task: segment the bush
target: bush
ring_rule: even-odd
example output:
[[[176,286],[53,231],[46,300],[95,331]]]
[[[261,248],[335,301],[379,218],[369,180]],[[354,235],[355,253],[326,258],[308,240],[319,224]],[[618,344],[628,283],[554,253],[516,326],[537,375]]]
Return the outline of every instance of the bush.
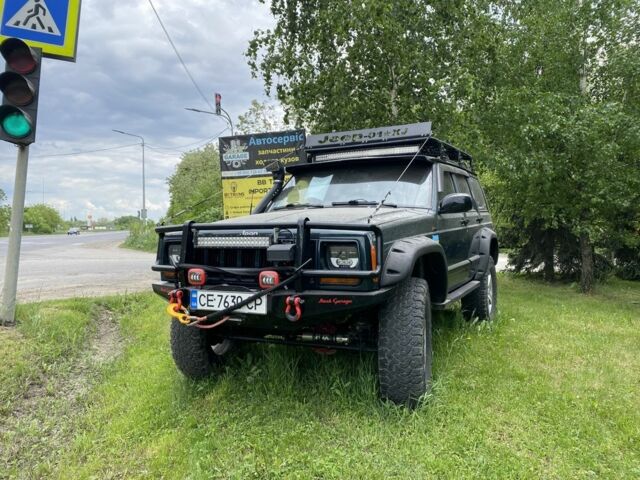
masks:
[[[130,227],[129,235],[122,246],[126,248],[134,249],[149,252],[155,252],[157,248],[157,243],[158,237],[155,231],[155,226],[151,223],[144,224],[140,223],[132,223]]]

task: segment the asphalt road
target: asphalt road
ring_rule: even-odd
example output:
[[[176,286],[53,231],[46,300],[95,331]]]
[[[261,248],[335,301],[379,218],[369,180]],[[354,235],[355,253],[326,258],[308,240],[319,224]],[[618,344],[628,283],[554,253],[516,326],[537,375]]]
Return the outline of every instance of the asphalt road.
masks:
[[[149,270],[155,259],[154,254],[119,248],[128,232],[115,232],[93,233],[83,232],[79,235],[65,235],[25,236],[22,241],[17,301],[28,302],[58,298],[87,297],[139,291],[150,291],[150,285],[158,276]],[[0,289],[4,281],[5,266],[8,238],[0,238]]]

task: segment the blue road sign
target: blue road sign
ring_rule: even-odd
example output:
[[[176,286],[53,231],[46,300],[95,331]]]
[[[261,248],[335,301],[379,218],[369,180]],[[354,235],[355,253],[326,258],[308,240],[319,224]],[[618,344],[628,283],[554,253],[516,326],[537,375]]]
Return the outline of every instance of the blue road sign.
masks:
[[[1,16],[0,37],[15,37],[23,40],[32,46],[42,48],[45,56],[75,61],[80,7],[80,0],[0,0]]]

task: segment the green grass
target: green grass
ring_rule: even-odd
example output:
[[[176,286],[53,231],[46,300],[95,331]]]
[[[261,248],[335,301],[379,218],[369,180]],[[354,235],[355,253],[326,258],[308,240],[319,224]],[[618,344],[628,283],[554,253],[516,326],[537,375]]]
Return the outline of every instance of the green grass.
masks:
[[[130,227],[129,234],[121,246],[125,248],[150,252],[156,252],[157,246],[158,236],[155,230],[155,226],[152,224],[143,225],[139,223],[132,223]]]
[[[498,320],[492,323],[466,324],[455,310],[436,315],[434,323],[434,389],[418,410],[412,412],[377,400],[375,355],[343,354],[323,358],[307,350],[272,346],[253,346],[241,349],[217,379],[199,383],[189,382],[176,372],[168,350],[168,321],[161,300],[150,295],[137,295],[99,301],[119,316],[121,333],[128,343],[123,355],[99,373],[62,443],[52,440],[50,448],[34,452],[28,445],[22,450],[29,460],[18,475],[66,478],[417,478],[639,478],[640,469],[640,283],[613,281],[591,296],[580,296],[572,286],[550,286],[501,274]],[[24,351],[28,359],[39,330],[22,326],[17,330],[25,335],[9,344],[7,353]],[[59,359],[58,342],[45,338],[39,345]],[[26,326],[27,318],[50,306],[42,304],[21,312]],[[78,302],[55,304],[74,313]],[[80,331],[87,331],[86,314],[79,314]],[[9,373],[9,383],[20,374]],[[70,355],[77,351],[72,340]]]

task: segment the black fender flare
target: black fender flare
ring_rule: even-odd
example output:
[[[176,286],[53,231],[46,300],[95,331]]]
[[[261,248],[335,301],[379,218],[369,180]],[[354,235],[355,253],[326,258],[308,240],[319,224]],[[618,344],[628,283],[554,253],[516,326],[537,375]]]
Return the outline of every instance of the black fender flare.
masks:
[[[398,240],[393,243],[384,261],[380,286],[383,287],[394,285],[402,281],[411,276],[418,260],[426,255],[433,254],[438,255],[441,260],[441,265],[444,269],[445,293],[446,291],[446,269],[447,263],[443,248],[439,243],[426,236],[419,236]]]
[[[490,257],[494,257],[494,264],[497,264],[499,250],[496,232],[490,228],[486,227],[476,232],[471,242],[469,258],[479,256],[478,260],[472,264],[472,278],[477,281],[484,276],[488,268],[488,262]]]

